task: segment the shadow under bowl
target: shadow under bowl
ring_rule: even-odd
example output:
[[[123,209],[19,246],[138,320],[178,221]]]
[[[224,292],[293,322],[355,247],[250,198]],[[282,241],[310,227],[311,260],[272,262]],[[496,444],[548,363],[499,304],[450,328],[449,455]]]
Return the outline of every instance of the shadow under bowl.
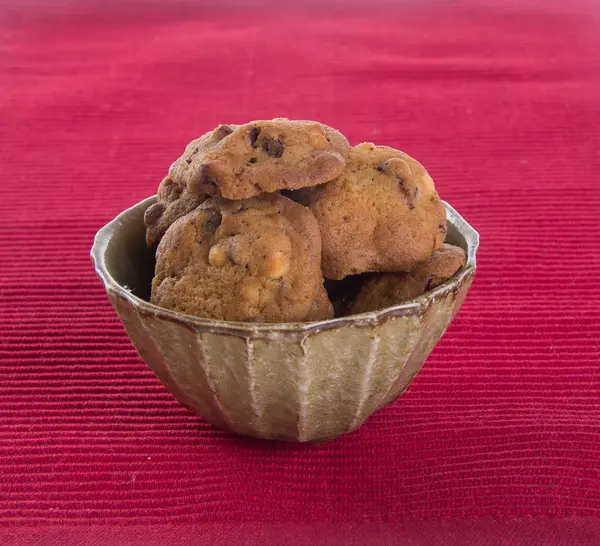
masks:
[[[150,197],[123,212],[97,233],[91,253],[95,268],[121,321],[138,353],[177,400],[216,426],[244,436],[302,442],[327,441],[358,428],[373,412],[393,402],[409,385],[461,306],[475,274],[479,235],[451,206],[445,203],[448,222],[447,242],[463,248],[467,253],[467,263],[452,279],[414,300],[374,312],[311,323],[258,324],[204,319],[174,312],[148,303],[154,268],[154,252],[146,247],[143,214],[156,198]]]

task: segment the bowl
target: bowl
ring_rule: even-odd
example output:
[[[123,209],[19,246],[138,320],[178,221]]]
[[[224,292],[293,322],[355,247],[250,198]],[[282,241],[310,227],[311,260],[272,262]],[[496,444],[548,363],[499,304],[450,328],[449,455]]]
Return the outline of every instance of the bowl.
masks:
[[[374,312],[310,323],[257,324],[204,319],[167,310],[149,303],[150,290],[154,267],[154,254],[145,244],[144,212],[157,198],[151,197],[124,211],[97,233],[91,253],[95,268],[117,313],[138,353],[176,399],[214,425],[241,435],[260,438],[305,442],[327,441],[358,428],[372,413],[396,400],[407,388],[463,303],[475,273],[479,235],[451,206],[444,202],[448,221],[447,242],[462,247],[467,253],[467,263],[452,279],[416,299]]]

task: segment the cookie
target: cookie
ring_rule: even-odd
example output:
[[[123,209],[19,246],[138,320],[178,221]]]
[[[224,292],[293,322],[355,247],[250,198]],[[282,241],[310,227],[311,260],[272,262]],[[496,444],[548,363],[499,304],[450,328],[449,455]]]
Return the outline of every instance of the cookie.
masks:
[[[192,212],[176,221],[167,231],[157,249],[157,259],[151,298],[152,303],[173,310],[201,317],[232,321],[283,322],[305,321],[307,317],[327,316],[326,305],[319,293],[323,282],[320,266],[320,236],[315,218],[308,209],[278,194],[267,194],[260,197],[237,201],[215,198],[209,199]]]
[[[364,143],[353,148],[349,154],[345,171],[335,180],[302,194],[302,202],[308,203],[319,224],[323,245],[322,266],[325,277],[331,279],[341,279],[346,276],[367,272],[409,271],[429,256],[445,239],[447,228],[444,208],[432,180],[422,165],[406,154],[392,148]]]
[[[425,292],[438,286],[452,277],[466,262],[466,255],[464,249],[447,244],[443,244],[440,248],[435,251],[426,262],[422,263],[409,273],[385,273],[376,275],[364,284],[346,310],[345,314],[359,314],[389,307],[419,296]]]
[[[158,244],[166,231],[176,220],[192,211],[205,201],[209,196],[198,194],[192,194],[188,192],[181,186],[175,183],[171,178],[166,176],[158,187],[157,201],[146,210],[144,216],[144,221],[146,228],[146,242],[149,247],[153,247]]]
[[[146,229],[146,242],[149,247],[156,246],[168,228],[179,218],[190,212],[210,197],[206,192],[201,191],[189,192],[185,184],[177,181],[183,179],[179,175],[187,169],[191,163],[191,158],[198,153],[203,153],[212,148],[226,136],[232,133],[237,126],[233,125],[219,125],[216,129],[205,134],[191,142],[187,145],[184,154],[171,166],[170,171],[174,175],[165,177],[160,184],[157,193],[157,201],[147,209],[144,218]]]
[[[334,307],[324,286],[321,284],[317,292],[317,294],[309,312],[303,321],[309,322],[325,320],[334,318]]]
[[[238,126],[223,126],[220,133],[201,142],[195,141],[188,146],[183,156],[173,164],[169,173],[173,180],[194,194],[209,194],[237,200],[285,189],[294,189],[326,183],[340,175],[344,169],[346,156],[350,148],[348,141],[341,133],[323,124],[306,121],[293,121],[283,118],[278,118],[269,121],[261,120]]]
[[[427,261],[419,267],[428,272],[429,280],[427,290],[435,288],[453,277],[457,271],[465,265],[466,261],[466,253],[462,248],[445,243],[441,247],[434,252]]]

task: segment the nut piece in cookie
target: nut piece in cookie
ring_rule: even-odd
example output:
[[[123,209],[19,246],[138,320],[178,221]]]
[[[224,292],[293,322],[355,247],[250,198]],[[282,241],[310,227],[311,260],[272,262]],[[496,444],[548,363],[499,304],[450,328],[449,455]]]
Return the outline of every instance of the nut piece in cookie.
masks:
[[[409,271],[429,256],[445,239],[447,227],[444,208],[432,180],[422,165],[406,154],[392,148],[364,143],[353,148],[348,156],[345,171],[336,179],[302,196],[302,202],[309,205],[319,223],[323,244],[322,264],[324,276],[330,279],[341,279],[348,275],[370,272]]]
[[[190,143],[183,157],[173,163],[170,174],[173,179],[193,193],[206,193],[236,200],[285,189],[294,189],[326,183],[342,173],[350,146],[346,138],[339,132],[323,124],[305,121],[293,121],[283,118],[277,118],[269,121],[261,120],[238,126],[227,126],[233,130],[218,141],[218,135],[198,144]]]
[[[347,309],[345,314],[359,314],[389,307],[419,296],[425,292],[438,286],[452,277],[466,262],[466,257],[464,249],[447,244],[443,245],[433,253],[427,261],[419,265],[409,273],[386,273],[377,275],[365,283]]]
[[[276,322],[304,321],[309,316],[326,316],[326,302],[319,301],[319,292],[322,288],[322,276],[320,268],[320,237],[316,221],[308,209],[280,195],[272,194],[246,200],[232,201],[221,198],[211,198],[189,214],[181,218],[170,227],[158,246],[155,276],[152,286],[151,302],[169,309],[201,317],[233,321]]]

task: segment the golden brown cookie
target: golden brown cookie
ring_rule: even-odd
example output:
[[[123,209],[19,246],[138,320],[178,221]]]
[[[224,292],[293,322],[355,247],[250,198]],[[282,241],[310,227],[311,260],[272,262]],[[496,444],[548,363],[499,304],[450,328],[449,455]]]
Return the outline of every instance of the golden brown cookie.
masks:
[[[168,228],[179,218],[192,211],[210,196],[202,191],[191,192],[187,191],[185,184],[176,182],[175,179],[181,180],[180,173],[186,171],[189,167],[192,157],[199,153],[203,153],[212,148],[226,136],[232,133],[237,126],[233,125],[219,125],[216,129],[205,134],[188,144],[183,155],[171,166],[170,170],[174,175],[165,177],[159,185],[157,195],[157,201],[146,210],[144,217],[146,228],[146,242],[149,247],[157,245]]]
[[[425,260],[445,239],[447,227],[444,207],[426,170],[415,160],[403,152],[387,147],[364,143],[353,148],[348,156],[346,168],[342,175],[327,184],[313,188],[311,192],[303,192],[299,201],[308,202],[319,224],[323,245],[322,267],[325,277],[331,279],[341,279],[346,276],[367,272],[409,271],[417,264]]]
[[[283,322],[305,321],[307,316],[323,315],[324,301],[316,304],[323,282],[320,267],[320,237],[316,221],[308,209],[278,194],[269,194],[247,200],[231,201],[220,198],[211,198],[191,213],[179,219],[168,229],[157,249],[157,260],[151,299],[152,303],[173,310],[202,317],[232,321]]]
[[[452,277],[466,262],[466,255],[464,249],[447,244],[443,245],[433,253],[427,261],[419,265],[409,273],[390,273],[378,274],[365,283],[348,307],[345,314],[359,314],[389,307],[417,297],[425,292],[438,286]]]
[[[238,126],[226,126],[232,131],[217,140],[225,131],[207,141],[190,143],[184,155],[173,164],[169,173],[173,180],[193,193],[217,195],[236,200],[248,198],[267,192],[273,192],[284,189],[296,189],[325,183],[340,175],[345,165],[345,158],[350,148],[347,140],[340,132],[317,122],[293,121],[283,118],[271,120],[261,120]]]

